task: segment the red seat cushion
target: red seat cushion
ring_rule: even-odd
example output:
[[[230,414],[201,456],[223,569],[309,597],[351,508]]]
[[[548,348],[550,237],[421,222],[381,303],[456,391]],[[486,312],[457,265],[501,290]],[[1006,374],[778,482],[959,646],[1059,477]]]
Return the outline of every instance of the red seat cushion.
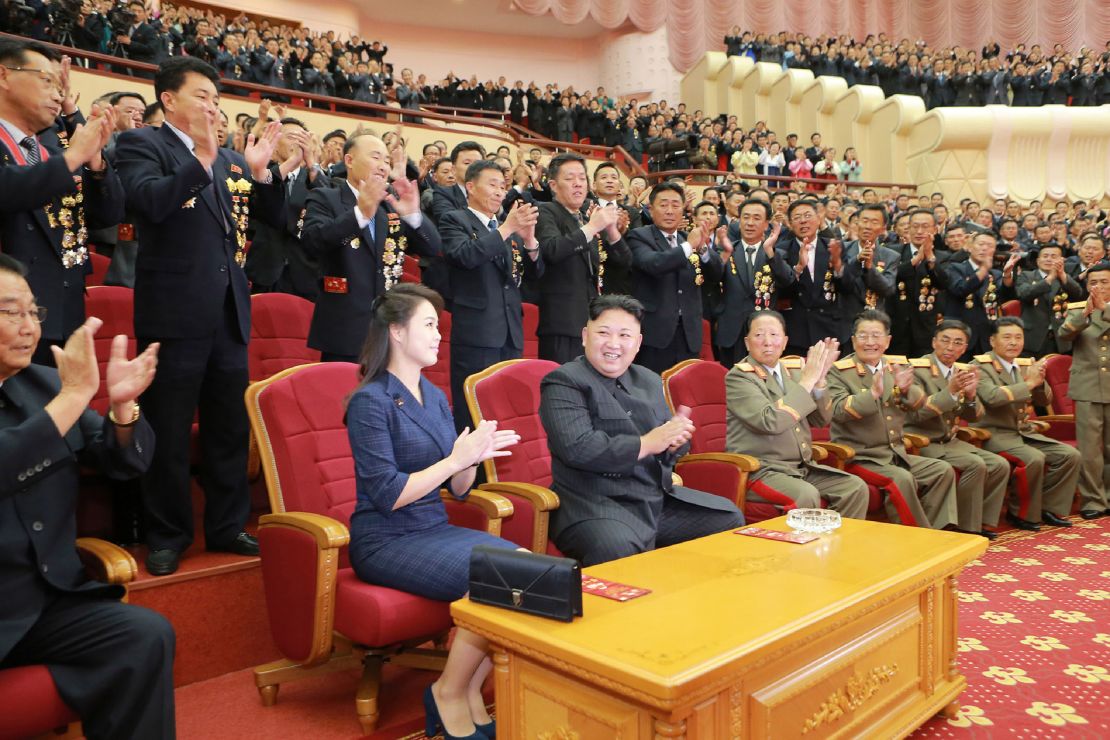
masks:
[[[60,698],[48,669],[43,664],[0,669],[0,740],[9,740],[36,736],[77,721],[78,717]]]
[[[350,567],[338,571],[335,628],[341,633],[359,644],[382,647],[415,636],[433,635],[448,631],[452,625],[448,602],[435,601],[394,589],[370,585],[360,580]]]

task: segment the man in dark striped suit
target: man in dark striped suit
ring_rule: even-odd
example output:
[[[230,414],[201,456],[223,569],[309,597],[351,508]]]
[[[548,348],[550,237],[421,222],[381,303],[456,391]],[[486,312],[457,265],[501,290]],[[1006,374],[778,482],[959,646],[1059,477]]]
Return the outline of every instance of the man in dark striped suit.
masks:
[[[638,300],[622,295],[601,295],[590,302],[588,322],[581,335],[585,354],[551,372],[541,383],[540,415],[552,457],[552,489],[560,496],[560,505],[551,518],[551,536],[561,551],[588,566],[728,530],[744,523],[743,516],[731,500],[675,485],[672,476],[675,461],[688,450],[694,427],[685,406],[672,415],[667,409],[660,375],[633,363],[642,339],[640,323],[645,310]]]

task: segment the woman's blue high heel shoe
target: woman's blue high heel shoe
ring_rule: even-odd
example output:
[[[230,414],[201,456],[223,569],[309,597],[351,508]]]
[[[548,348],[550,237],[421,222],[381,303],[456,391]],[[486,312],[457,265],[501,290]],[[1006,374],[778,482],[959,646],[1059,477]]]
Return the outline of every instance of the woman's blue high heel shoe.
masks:
[[[495,740],[496,736],[496,721],[492,721],[486,724],[475,724],[477,731],[486,738],[491,740]]]
[[[434,698],[431,685],[429,685],[424,694],[423,700],[426,716],[425,733],[427,737],[435,737],[442,728],[445,740],[486,740],[488,736],[477,730],[473,733],[465,736],[455,736],[447,733]],[[489,725],[492,729],[494,722]]]

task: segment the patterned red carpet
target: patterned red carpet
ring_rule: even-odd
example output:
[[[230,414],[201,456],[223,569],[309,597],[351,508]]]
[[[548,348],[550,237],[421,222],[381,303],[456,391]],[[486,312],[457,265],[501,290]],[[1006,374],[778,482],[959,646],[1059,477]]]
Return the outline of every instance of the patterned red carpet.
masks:
[[[935,718],[914,734],[913,738],[1110,738],[1110,518],[1086,522],[1074,516],[1071,529],[1045,528],[1041,533],[1009,532],[993,543],[983,558],[970,564],[960,577],[960,669],[968,679],[969,689],[960,697],[961,711],[955,719]]]

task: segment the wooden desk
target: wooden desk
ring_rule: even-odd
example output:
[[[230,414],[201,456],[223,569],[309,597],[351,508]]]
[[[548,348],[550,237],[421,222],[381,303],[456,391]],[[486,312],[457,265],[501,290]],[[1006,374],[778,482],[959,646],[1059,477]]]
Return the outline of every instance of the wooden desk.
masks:
[[[536,740],[639,738],[744,738],[891,737],[907,735],[940,710],[952,710],[967,681],[957,670],[957,573],[987,548],[985,538],[846,518],[841,530],[814,543],[796,545],[725,533],[589,568],[588,574],[653,590],[652,594],[624,603],[584,594],[584,617],[568,624],[459,600],[451,606],[457,624],[489,638],[493,651],[499,738]],[[786,531],[784,517],[760,525]]]

